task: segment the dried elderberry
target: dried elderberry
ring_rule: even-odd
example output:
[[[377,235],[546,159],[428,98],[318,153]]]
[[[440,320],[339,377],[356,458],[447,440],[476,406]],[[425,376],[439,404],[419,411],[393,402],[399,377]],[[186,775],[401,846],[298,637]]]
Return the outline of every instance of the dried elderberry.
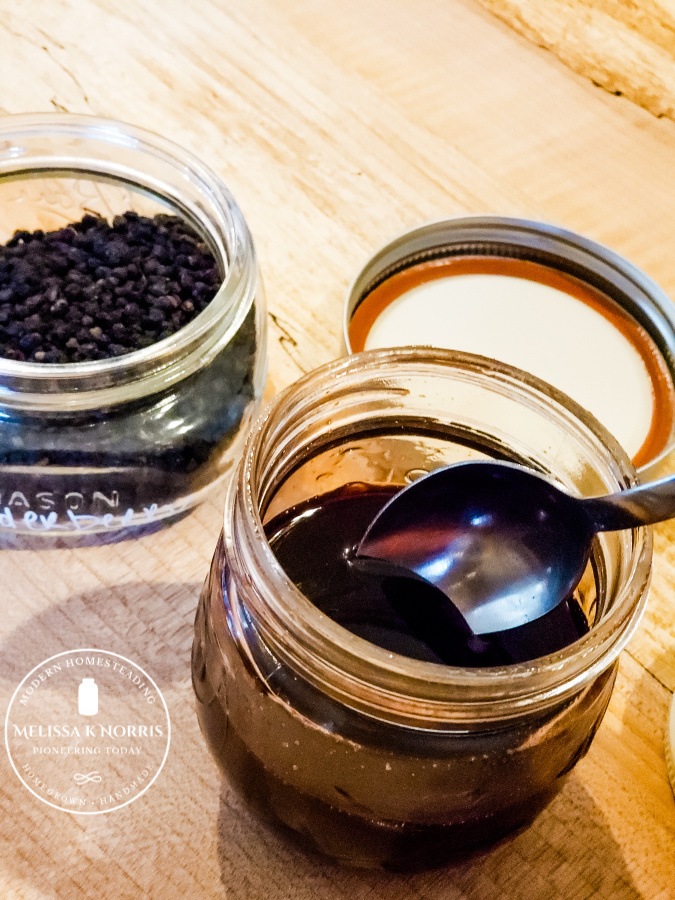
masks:
[[[204,241],[179,217],[161,214],[150,219],[130,211],[114,218],[112,224],[94,214],[57,231],[17,231],[0,250],[0,357],[22,361],[45,363],[73,363],[120,356],[151,345],[176,333],[207,307],[222,279],[213,255]]]

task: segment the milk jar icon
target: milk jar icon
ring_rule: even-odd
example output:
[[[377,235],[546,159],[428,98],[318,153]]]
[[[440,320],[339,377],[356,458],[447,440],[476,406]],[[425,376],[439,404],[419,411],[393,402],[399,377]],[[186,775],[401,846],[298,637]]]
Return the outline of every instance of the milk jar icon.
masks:
[[[83,678],[78,689],[78,711],[80,715],[87,716],[95,716],[98,712],[98,687],[94,678]]]

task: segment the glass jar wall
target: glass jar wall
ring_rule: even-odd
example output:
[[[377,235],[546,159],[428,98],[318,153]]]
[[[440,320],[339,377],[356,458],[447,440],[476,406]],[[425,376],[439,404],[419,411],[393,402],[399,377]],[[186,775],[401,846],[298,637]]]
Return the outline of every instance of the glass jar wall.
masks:
[[[165,139],[119,123],[92,117],[46,115],[5,117],[0,123],[0,240],[7,242],[17,230],[27,234],[67,228],[87,214],[111,222],[128,212],[160,221],[180,221],[213,256],[220,274],[220,285],[201,313],[172,335],[114,358],[59,364],[0,358],[0,530],[5,536],[19,534],[68,536],[137,528],[179,515],[195,504],[241,452],[239,440],[258,408],[265,378],[265,331],[264,300],[251,235],[236,202],[217,176],[189,154]],[[13,298],[6,304],[11,318]]]
[[[312,372],[279,397],[254,426],[243,458],[229,488],[223,532],[196,614],[192,675],[201,727],[213,755],[231,782],[263,816],[287,827],[302,841],[347,864],[395,869],[437,864],[489,842],[530,821],[562,786],[565,776],[588,749],[610,699],[618,655],[635,628],[645,602],[650,570],[651,538],[646,530],[599,535],[578,597],[591,626],[588,634],[556,653],[517,665],[470,669],[410,659],[357,637],[320,612],[285,575],[265,536],[265,523],[282,510],[353,483],[402,485],[424,471],[459,460],[489,457],[521,463],[556,479],[572,492],[591,496],[633,485],[636,475],[624,452],[579,406],[529,375],[485,358],[451,352],[416,348],[364,353]]]

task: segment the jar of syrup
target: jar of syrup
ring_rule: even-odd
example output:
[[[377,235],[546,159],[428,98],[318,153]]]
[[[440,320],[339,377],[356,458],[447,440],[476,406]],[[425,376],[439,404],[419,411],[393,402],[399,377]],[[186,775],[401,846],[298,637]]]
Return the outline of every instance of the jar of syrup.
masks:
[[[595,420],[566,396],[524,372],[483,357],[428,347],[364,352],[314,371],[280,395],[255,424],[228,493],[223,531],[197,611],[193,652],[193,680],[200,724],[211,751],[233,786],[265,818],[286,828],[302,842],[348,864],[393,870],[439,864],[490,842],[531,821],[563,785],[565,777],[588,749],[610,699],[619,655],[638,623],[646,598],[651,562],[651,533],[643,529],[597,535],[587,571],[572,601],[575,610],[564,641],[535,634],[531,646],[525,641],[513,658],[454,650],[450,636],[382,606],[375,585],[371,609],[361,587],[350,582],[336,551],[344,528],[358,531],[392,490],[436,467],[467,459],[496,458],[532,467],[581,495],[607,494],[635,483],[635,472],[625,452]]]

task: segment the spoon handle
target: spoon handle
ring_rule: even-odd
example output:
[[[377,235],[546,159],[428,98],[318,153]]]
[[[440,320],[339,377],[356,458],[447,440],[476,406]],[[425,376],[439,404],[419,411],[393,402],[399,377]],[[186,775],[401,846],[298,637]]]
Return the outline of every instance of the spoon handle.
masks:
[[[584,499],[583,505],[595,531],[613,531],[656,523],[675,517],[675,475],[670,475],[658,481],[628,489],[612,495]]]

